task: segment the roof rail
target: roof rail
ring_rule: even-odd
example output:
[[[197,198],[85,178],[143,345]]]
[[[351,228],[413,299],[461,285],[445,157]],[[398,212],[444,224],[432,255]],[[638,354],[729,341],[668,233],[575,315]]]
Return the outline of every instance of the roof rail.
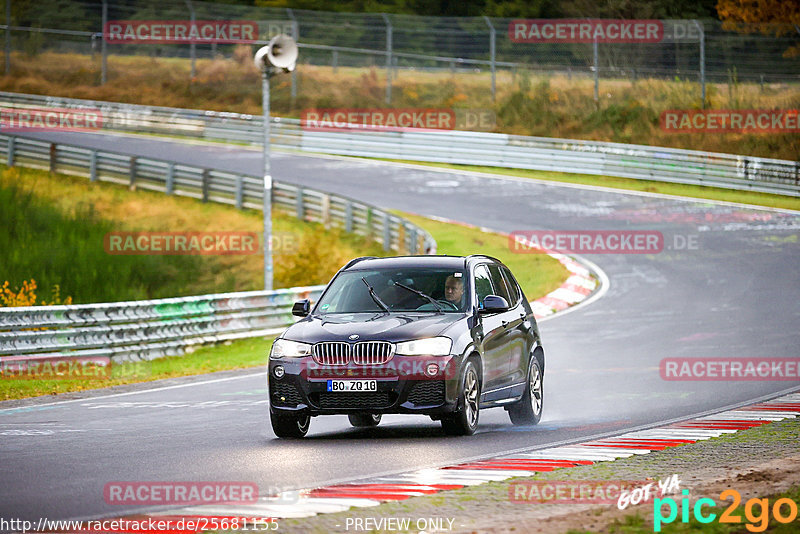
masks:
[[[358,257],[351,260],[340,270],[344,270],[350,267],[361,261],[371,259],[375,259],[378,257],[374,256],[365,256],[361,257]]]

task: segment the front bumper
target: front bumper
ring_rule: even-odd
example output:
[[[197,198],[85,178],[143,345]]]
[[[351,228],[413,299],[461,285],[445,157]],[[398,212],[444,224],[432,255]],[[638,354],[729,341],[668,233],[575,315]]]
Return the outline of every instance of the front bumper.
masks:
[[[322,366],[315,363],[311,357],[276,360],[270,360],[268,367],[268,382],[270,409],[275,413],[281,412],[306,413],[310,415],[341,414],[364,412],[384,414],[393,413],[412,413],[430,415],[438,415],[452,412],[456,407],[458,395],[458,374],[461,359],[456,356],[438,357],[413,357],[395,356],[388,364],[368,366],[349,364],[345,366]],[[377,392],[327,392],[328,379],[376,379]],[[437,364],[439,370],[433,377],[425,372],[430,364]],[[279,365],[283,373],[274,372]]]

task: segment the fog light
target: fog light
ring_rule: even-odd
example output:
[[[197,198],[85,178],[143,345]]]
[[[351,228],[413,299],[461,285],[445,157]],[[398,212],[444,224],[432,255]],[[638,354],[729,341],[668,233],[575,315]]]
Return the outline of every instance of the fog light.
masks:
[[[427,365],[426,370],[426,374],[430,376],[434,376],[438,374],[439,370],[439,365],[435,363],[431,363]]]
[[[279,379],[283,377],[285,373],[284,367],[280,365],[274,367],[273,372],[274,376]]]

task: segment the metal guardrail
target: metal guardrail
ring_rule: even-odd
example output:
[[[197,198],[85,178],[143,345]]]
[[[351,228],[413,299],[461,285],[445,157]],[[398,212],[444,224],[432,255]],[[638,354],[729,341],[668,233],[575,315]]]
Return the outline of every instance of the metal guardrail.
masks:
[[[23,360],[89,357],[108,358],[113,362],[148,360],[160,357],[181,354],[187,346],[269,334],[292,323],[291,306],[297,300],[304,298],[317,300],[325,286],[310,286],[278,290],[245,292],[153,300],[82,305],[0,308],[0,364]]]
[[[210,201],[234,205],[238,208],[262,209],[263,182],[260,178],[172,162],[74,146],[62,143],[53,143],[17,136],[0,134],[0,157],[4,157],[9,166],[18,165],[85,177],[93,181],[106,181],[139,188],[195,198],[205,202]],[[341,196],[279,182],[273,182],[273,202],[277,207],[293,213],[300,219],[342,229],[349,233],[368,236],[383,244],[384,249],[412,254],[436,252],[436,242],[425,230],[402,218],[370,205]]]
[[[274,147],[319,153],[542,170],[643,179],[796,196],[800,196],[800,162],[767,158],[628,144],[458,131],[407,131],[395,132],[353,129],[336,131],[303,128],[297,119],[273,118],[272,141]],[[102,110],[105,128],[126,131],[183,135],[212,140],[261,143],[262,117],[244,114],[137,105],[0,92],[0,106],[28,107],[94,108]]]

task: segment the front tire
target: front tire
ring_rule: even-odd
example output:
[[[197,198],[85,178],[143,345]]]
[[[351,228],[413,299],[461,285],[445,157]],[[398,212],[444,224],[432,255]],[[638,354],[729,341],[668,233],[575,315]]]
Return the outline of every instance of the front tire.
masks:
[[[507,409],[511,422],[515,425],[535,425],[540,421],[543,407],[543,376],[538,359],[534,356],[532,359],[528,376],[528,383],[522,398],[520,401],[508,407]]]
[[[441,421],[444,432],[449,435],[457,435],[461,436],[472,435],[477,429],[479,417],[480,387],[480,383],[476,366],[474,361],[470,360],[466,363],[461,384],[459,399],[459,405],[457,409],[453,414],[443,417]]]
[[[296,415],[292,414],[286,415],[280,415],[270,412],[270,418],[273,431],[278,438],[302,438],[307,434],[310,424],[311,417],[307,414],[303,415]]]
[[[348,418],[352,427],[363,428],[377,427],[381,420],[381,414],[359,413],[355,413],[353,414],[348,414]]]

